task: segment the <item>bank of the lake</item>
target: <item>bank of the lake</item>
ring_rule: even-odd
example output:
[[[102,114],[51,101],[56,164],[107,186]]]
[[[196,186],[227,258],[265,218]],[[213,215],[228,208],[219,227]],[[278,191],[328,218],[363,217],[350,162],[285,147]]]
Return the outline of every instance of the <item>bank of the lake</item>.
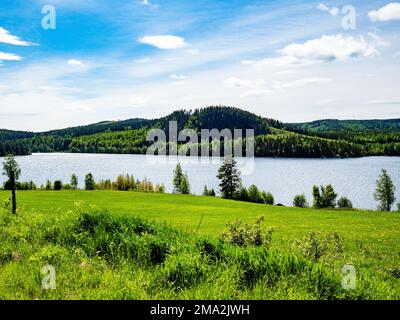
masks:
[[[277,203],[291,205],[294,195],[305,193],[310,201],[312,185],[332,184],[339,195],[349,197],[356,208],[376,209],[377,204],[373,198],[375,183],[381,169],[387,169],[397,187],[397,198],[400,199],[400,157],[367,157],[352,159],[304,159],[272,158],[238,159],[239,167],[242,173],[243,184],[247,187],[253,183],[261,189],[272,192]],[[82,188],[84,176],[89,172],[93,173],[95,180],[108,179],[114,179],[120,174],[127,173],[132,174],[138,179],[148,178],[155,183],[165,183],[168,192],[172,191],[173,170],[178,162],[182,164],[183,170],[188,172],[192,193],[201,194],[205,185],[218,191],[217,171],[222,162],[222,158],[173,157],[137,155],[48,153],[50,154],[35,154],[16,158],[22,169],[21,181],[33,181],[38,185],[45,184],[46,180],[61,180],[65,183],[69,182],[72,174],[77,174]],[[0,183],[5,182],[5,177],[0,175]]]

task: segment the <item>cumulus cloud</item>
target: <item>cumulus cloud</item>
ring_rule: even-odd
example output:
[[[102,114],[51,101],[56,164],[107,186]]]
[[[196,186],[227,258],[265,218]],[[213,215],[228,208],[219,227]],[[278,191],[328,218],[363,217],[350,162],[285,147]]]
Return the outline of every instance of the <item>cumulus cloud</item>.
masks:
[[[323,35],[318,39],[310,40],[301,44],[294,43],[287,46],[279,51],[280,55],[279,57],[265,59],[258,61],[242,61],[242,63],[247,64],[278,67],[292,65],[307,65],[317,63],[334,61],[339,60],[345,60],[350,58],[363,57],[373,57],[379,53],[375,46],[369,43],[361,36],[357,38],[350,36],[339,35]]]
[[[10,34],[11,33],[7,30],[1,27],[0,28],[0,43],[8,44],[12,45],[21,46],[29,46],[33,45],[33,43],[22,40],[18,37],[14,35]]]
[[[390,3],[381,8],[377,10],[374,10],[368,13],[369,19],[373,22],[385,22],[393,20],[400,20],[400,3],[394,2],[396,3]]]
[[[320,11],[328,12],[333,16],[337,16],[339,13],[339,9],[336,7],[331,7],[331,8],[322,3],[320,3],[317,7],[317,9],[322,10]]]
[[[155,47],[159,49],[168,50],[172,50],[182,48],[186,46],[187,45],[184,38],[172,35],[159,35],[157,36],[145,36],[141,38],[138,39],[138,42],[149,45]]]

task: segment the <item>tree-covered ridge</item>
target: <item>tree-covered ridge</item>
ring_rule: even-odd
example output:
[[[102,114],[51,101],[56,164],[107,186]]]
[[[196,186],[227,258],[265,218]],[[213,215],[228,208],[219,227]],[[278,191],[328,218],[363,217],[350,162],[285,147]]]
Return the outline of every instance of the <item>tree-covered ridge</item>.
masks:
[[[360,133],[400,133],[400,119],[376,120],[347,120],[328,119],[324,120],[319,120],[307,123],[303,123],[291,124],[294,126],[307,131],[326,133],[327,132],[343,132],[359,134]]]
[[[144,154],[151,143],[146,141],[146,135],[151,128],[159,128],[164,130],[168,136],[169,121],[177,121],[179,131],[186,128],[194,129],[200,134],[201,129],[254,129],[256,134],[255,141],[255,155],[259,157],[357,157],[371,155],[400,155],[400,120],[353,120],[349,121],[331,120],[324,120],[300,124],[284,124],[276,120],[264,118],[249,112],[230,107],[213,106],[206,108],[187,111],[183,110],[178,110],[165,117],[150,120],[137,118],[123,121],[100,122],[95,124],[37,133],[5,130],[0,130],[0,157],[9,153],[24,155],[37,152],[109,153]],[[210,145],[211,150],[216,145]]]

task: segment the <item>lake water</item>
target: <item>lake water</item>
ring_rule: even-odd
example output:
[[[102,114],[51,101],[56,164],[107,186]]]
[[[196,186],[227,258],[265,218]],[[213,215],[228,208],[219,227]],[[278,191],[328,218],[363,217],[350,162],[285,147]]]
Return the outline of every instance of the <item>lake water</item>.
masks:
[[[297,159],[267,158],[245,159],[239,160],[239,166],[242,172],[242,179],[245,187],[255,183],[261,189],[272,192],[277,203],[291,205],[293,197],[297,194],[305,193],[311,203],[311,192],[313,184],[333,184],[338,193],[351,199],[355,207],[369,209],[376,209],[377,203],[373,200],[374,184],[382,168],[387,169],[397,187],[396,197],[400,200],[400,157],[367,157],[355,159]],[[33,180],[37,185],[45,184],[46,180],[61,180],[65,183],[69,183],[72,173],[78,175],[82,187],[85,174],[91,172],[96,180],[107,179],[115,179],[118,174],[125,173],[133,174],[136,179],[148,178],[154,183],[164,183],[170,193],[172,189],[173,170],[179,161],[189,177],[192,193],[201,194],[205,185],[218,189],[217,171],[222,161],[220,158],[175,157],[171,156],[121,155],[89,154],[72,154],[53,153],[49,154],[35,154],[28,156],[16,157],[22,171],[21,181]],[[0,176],[0,183],[4,182],[6,177]]]

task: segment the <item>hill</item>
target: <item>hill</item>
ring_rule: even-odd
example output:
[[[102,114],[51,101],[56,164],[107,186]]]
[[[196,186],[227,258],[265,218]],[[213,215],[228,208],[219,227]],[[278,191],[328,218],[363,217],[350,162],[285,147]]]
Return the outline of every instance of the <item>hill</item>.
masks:
[[[265,118],[243,110],[231,107],[214,106],[201,109],[176,111],[164,117],[157,119],[143,119],[139,118],[120,121],[107,121],[84,126],[73,127],[37,133],[5,130],[0,130],[0,156],[10,153],[18,155],[24,155],[36,152],[116,153],[143,154],[151,144],[146,141],[147,132],[153,128],[163,129],[168,134],[168,125],[170,121],[177,121],[179,130],[186,128],[194,129],[198,133],[203,129],[255,129],[255,154],[259,157],[357,157],[371,155],[400,155],[400,120],[352,120],[348,121],[332,120],[322,120],[309,123],[285,124],[277,120]]]

